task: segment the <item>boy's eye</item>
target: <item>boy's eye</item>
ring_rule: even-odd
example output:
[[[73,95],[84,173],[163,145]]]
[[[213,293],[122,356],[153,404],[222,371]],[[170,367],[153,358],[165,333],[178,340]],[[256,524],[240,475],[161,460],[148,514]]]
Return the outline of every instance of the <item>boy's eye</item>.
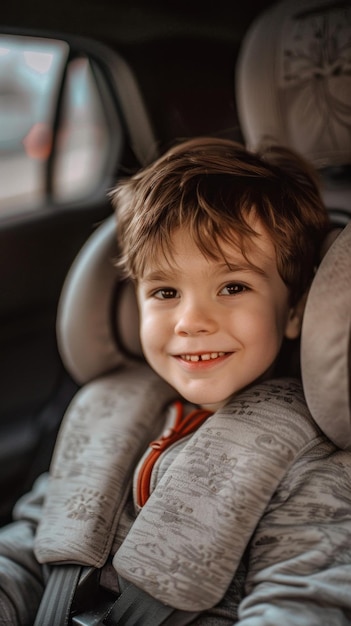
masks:
[[[157,291],[153,294],[155,298],[160,299],[172,299],[177,297],[178,293],[176,289],[170,288],[162,288]]]
[[[220,292],[220,295],[230,295],[230,296],[239,294],[245,291],[247,291],[247,287],[245,285],[238,283],[231,283],[226,285],[222,288]]]

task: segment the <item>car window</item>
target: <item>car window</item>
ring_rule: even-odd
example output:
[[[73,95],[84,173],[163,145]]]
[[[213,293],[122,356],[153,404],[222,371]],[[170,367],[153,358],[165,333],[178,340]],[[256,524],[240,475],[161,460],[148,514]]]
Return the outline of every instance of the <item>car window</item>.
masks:
[[[111,154],[115,154],[122,139],[122,130],[116,111],[111,102],[112,95],[97,62],[81,51],[75,51],[64,41],[36,37],[1,35],[0,40],[0,220],[6,217],[35,211],[50,201],[58,204],[87,198],[101,186]]]

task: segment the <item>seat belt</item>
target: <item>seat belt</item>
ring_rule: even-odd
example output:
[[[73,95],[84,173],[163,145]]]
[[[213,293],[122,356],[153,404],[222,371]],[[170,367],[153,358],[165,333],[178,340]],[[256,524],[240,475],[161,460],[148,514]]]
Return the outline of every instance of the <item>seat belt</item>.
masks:
[[[168,626],[185,626],[193,621],[200,613],[179,610],[162,603],[131,583],[121,580],[122,592],[118,598],[111,603],[101,602],[101,606],[96,606],[93,611],[89,610],[72,616],[72,607],[77,590],[80,596],[80,602],[84,597],[84,589],[78,584],[85,567],[74,565],[60,565],[53,568],[48,582],[33,626],[160,626],[164,623]],[[91,586],[87,584],[87,599],[91,599]],[[89,568],[87,580],[90,580],[89,571],[95,572],[97,568]]]
[[[114,604],[111,610],[101,624],[105,626],[160,626],[165,623],[168,626],[185,626],[193,621],[200,614],[192,612],[179,610],[160,602],[142,590],[131,583],[127,583],[123,591]]]
[[[61,565],[54,567],[51,573],[43,595],[35,621],[33,626],[68,626],[69,622],[72,604],[82,570],[82,566],[72,565]]]

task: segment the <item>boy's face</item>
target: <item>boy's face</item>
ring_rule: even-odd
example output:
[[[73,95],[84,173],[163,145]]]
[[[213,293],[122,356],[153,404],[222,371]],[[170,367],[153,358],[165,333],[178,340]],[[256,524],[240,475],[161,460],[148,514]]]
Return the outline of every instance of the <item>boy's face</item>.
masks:
[[[161,252],[150,255],[143,277],[138,281],[137,291],[141,323],[140,333],[144,354],[152,368],[187,400],[214,411],[225,404],[231,396],[250,384],[269,376],[285,335],[291,338],[298,336],[300,323],[289,304],[289,291],[277,271],[275,251],[272,242],[256,220],[255,229],[259,236],[254,238],[248,258],[260,271],[250,266],[237,247],[222,243],[222,249],[231,268],[224,262],[205,257],[190,238],[186,230],[178,229],[173,236],[172,261],[168,262]]]

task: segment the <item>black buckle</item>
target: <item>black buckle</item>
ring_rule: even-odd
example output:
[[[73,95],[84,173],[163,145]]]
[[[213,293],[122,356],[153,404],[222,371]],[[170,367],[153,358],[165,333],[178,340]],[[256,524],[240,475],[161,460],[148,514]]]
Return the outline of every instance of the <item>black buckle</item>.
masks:
[[[73,626],[103,626],[104,620],[108,615],[118,596],[100,585],[100,578],[101,570],[93,567],[88,567],[82,574],[78,585],[76,591],[72,605],[70,624]]]

